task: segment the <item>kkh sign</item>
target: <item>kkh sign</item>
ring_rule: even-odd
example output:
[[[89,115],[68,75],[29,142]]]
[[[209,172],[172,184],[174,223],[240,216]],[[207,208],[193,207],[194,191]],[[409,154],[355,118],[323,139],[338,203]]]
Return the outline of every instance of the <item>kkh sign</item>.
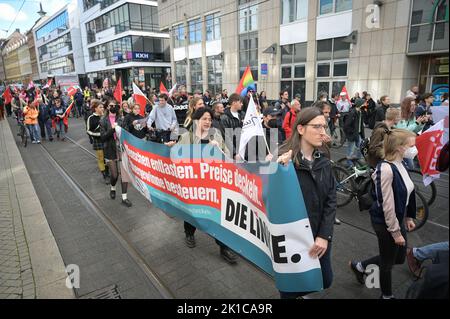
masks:
[[[137,52],[133,51],[133,60],[148,61],[150,60],[151,56],[151,54],[147,52]]]

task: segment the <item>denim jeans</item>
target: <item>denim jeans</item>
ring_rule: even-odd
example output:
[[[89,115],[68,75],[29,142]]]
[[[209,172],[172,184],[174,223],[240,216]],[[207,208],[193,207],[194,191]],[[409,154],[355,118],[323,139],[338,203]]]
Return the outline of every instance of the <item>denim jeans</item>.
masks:
[[[39,133],[37,129],[35,124],[27,124],[26,126],[29,132],[31,141],[38,141],[39,139]]]
[[[55,135],[56,133],[57,137],[64,138],[65,136],[65,128],[63,120],[61,119],[60,121],[56,122]]]
[[[356,141],[348,141],[347,155],[347,159],[350,159],[355,157],[360,158],[362,157],[360,152],[359,150],[361,139],[361,138],[358,134]],[[350,161],[348,161],[349,165],[350,165],[354,164]]]
[[[437,258],[437,253],[440,251],[449,251],[449,243],[448,241],[446,242],[442,242],[429,245],[417,248],[413,248],[413,253],[414,257],[420,261],[423,261],[429,259],[433,260]]]
[[[328,243],[328,248],[326,252],[320,260],[323,282],[323,288],[326,289],[330,288],[333,280],[333,274],[331,262],[331,242]],[[313,292],[286,292],[280,291],[280,299],[296,299],[297,297],[301,297],[309,294]]]

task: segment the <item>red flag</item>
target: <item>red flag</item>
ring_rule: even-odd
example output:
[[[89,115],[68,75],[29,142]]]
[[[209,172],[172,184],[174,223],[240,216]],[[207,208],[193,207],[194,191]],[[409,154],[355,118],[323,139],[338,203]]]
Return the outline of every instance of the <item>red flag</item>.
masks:
[[[133,84],[133,97],[135,101],[136,104],[140,105],[140,114],[143,116],[145,116],[145,108],[147,103],[147,99],[145,95],[144,94],[134,82]]]
[[[12,96],[11,91],[9,86],[8,86],[3,94],[3,96],[5,100],[5,104],[10,104],[12,100]]]
[[[114,92],[113,95],[116,100],[119,101],[120,105],[122,104],[122,87],[121,78],[119,78]]]
[[[343,86],[341,93],[341,94],[343,93],[345,93],[347,101],[350,101],[351,100],[347,90],[346,87],[347,86]],[[339,97],[339,102],[341,99],[341,95]]]
[[[75,85],[76,86],[72,86],[68,88],[67,93],[68,95],[72,97],[72,95],[73,97],[79,88],[79,86]]]
[[[429,185],[433,179],[439,178],[440,173],[436,168],[436,164],[440,154],[441,150],[447,141],[444,134],[444,120],[441,120],[436,124],[416,138],[416,146],[418,150],[418,157],[422,173],[424,176],[424,182],[425,186]]]
[[[50,78],[47,83],[43,88],[46,89],[44,88],[49,88],[52,84],[52,80],[54,79]]]
[[[164,93],[167,94],[169,93],[165,87],[163,83],[164,82],[160,82],[160,93]]]

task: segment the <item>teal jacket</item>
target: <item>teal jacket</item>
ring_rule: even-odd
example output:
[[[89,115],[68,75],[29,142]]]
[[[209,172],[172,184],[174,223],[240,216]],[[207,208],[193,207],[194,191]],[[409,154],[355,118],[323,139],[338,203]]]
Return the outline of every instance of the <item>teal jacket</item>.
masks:
[[[419,133],[424,127],[424,124],[420,124],[415,121],[415,118],[411,118],[413,119],[405,120],[401,120],[395,127],[395,128],[404,129],[411,131],[415,133]]]

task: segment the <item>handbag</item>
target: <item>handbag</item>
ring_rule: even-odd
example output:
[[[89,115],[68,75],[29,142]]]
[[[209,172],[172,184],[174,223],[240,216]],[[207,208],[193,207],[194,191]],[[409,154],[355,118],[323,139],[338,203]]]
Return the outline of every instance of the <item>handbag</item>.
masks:
[[[372,180],[373,179],[367,179],[367,180],[363,182],[361,186],[358,188],[357,197],[358,204],[360,212],[364,211],[369,210],[372,206],[374,202],[373,194],[374,192],[374,184]]]

